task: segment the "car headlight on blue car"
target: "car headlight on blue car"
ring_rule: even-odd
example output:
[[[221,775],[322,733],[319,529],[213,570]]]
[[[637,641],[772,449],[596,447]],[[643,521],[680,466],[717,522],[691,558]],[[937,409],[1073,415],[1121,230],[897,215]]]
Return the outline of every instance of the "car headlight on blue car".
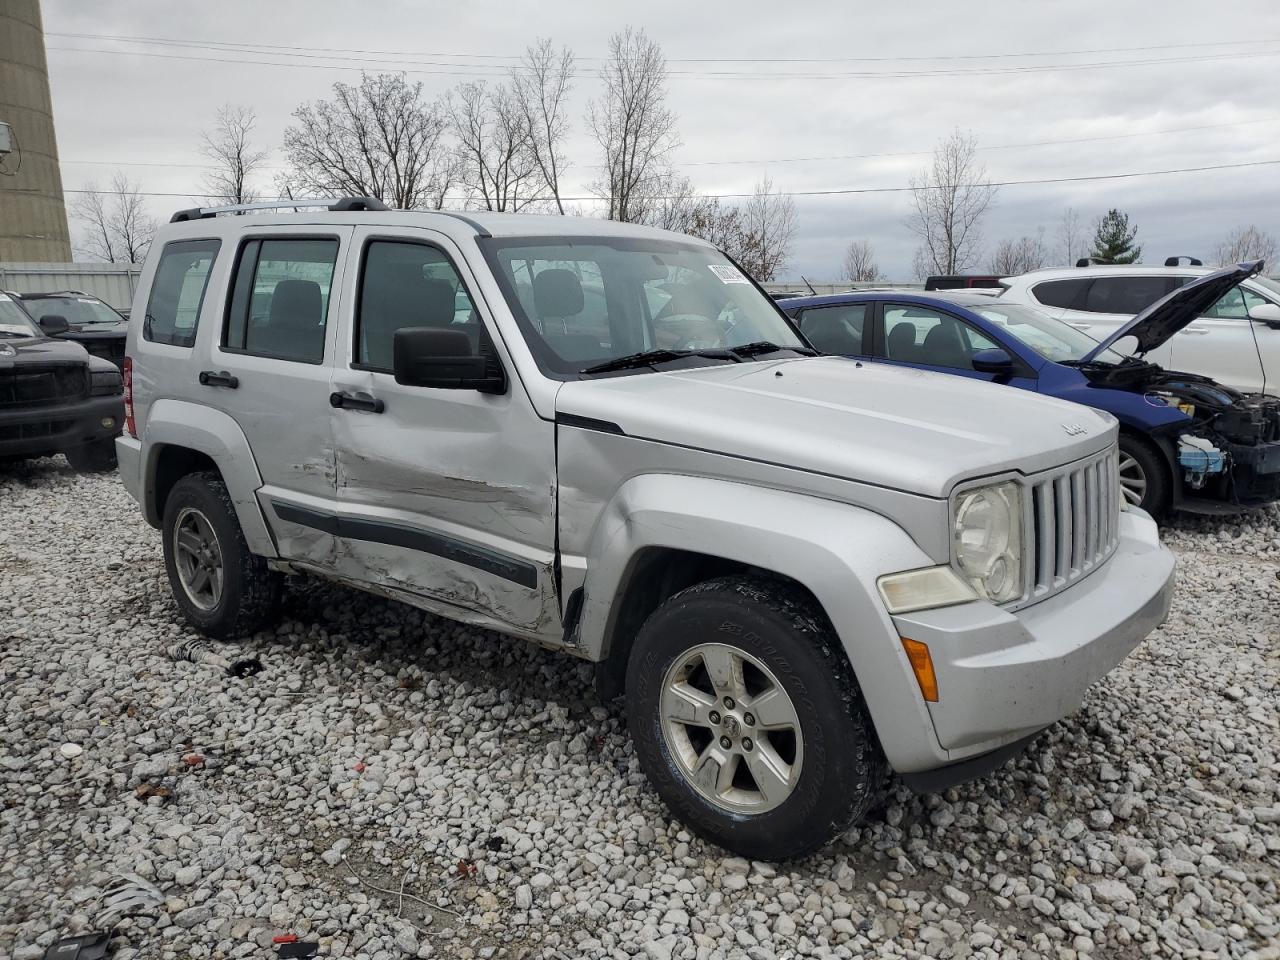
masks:
[[[982,596],[994,603],[1006,603],[1020,598],[1024,592],[1023,507],[1023,488],[1016,482],[1006,481],[965,490],[955,496],[952,508],[952,557],[960,576]]]

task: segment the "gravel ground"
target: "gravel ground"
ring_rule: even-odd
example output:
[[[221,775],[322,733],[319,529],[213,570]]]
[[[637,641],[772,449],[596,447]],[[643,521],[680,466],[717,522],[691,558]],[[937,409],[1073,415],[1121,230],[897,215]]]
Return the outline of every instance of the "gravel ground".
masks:
[[[192,635],[178,618],[162,569],[160,543],[114,477],[74,477],[59,458],[0,470],[0,957],[38,958],[59,933],[84,929],[111,874],[136,871],[168,897],[155,916],[122,923],[116,958],[270,957],[272,936],[287,930],[321,942],[323,955],[350,957],[698,957],[883,956],[1280,958],[1280,583],[1280,510],[1235,521],[1184,521],[1166,534],[1182,562],[1172,619],[1091,694],[1081,713],[1044,733],[1028,754],[987,780],[927,798],[897,788],[885,810],[814,858],[777,866],[728,857],[671,822],[638,769],[618,710],[595,700],[588,670],[572,660],[319,581],[291,586],[284,623],[236,648],[265,662],[258,676],[233,681],[209,665],[171,660],[165,648]]]

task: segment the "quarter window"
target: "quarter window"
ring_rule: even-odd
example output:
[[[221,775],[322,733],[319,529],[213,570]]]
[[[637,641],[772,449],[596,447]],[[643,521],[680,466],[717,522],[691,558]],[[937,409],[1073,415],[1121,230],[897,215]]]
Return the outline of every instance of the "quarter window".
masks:
[[[142,329],[143,338],[152,342],[190,348],[195,340],[199,315],[207,287],[210,273],[221,242],[211,239],[170,242],[164,246],[153,278]]]
[[[1033,289],[1035,299],[1043,305],[1067,309],[1081,309],[1091,279],[1083,277],[1048,281],[1036,285]]]
[[[319,363],[323,360],[326,318],[339,241],[331,238],[310,239],[253,239],[244,244],[239,255],[223,341],[223,349],[298,362]]]
[[[857,303],[810,308],[800,312],[799,323],[801,330],[816,349],[823,353],[837,355],[854,355],[863,353],[863,335],[867,304]]]
[[[355,359],[356,364],[381,371],[392,371],[394,333],[399,329],[421,327],[446,328],[468,333],[475,353],[481,350],[480,324],[471,299],[456,270],[445,254],[427,245],[393,241],[373,241],[366,247],[358,308]]]

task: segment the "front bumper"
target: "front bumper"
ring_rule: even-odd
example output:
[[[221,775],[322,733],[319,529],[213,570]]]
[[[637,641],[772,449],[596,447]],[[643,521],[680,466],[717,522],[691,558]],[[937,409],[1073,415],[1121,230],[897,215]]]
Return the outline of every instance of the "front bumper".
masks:
[[[941,764],[918,765],[898,772],[917,773],[987,754],[1026,738],[1078,709],[1088,687],[1114,668],[1137,644],[1167,618],[1174,586],[1174,557],[1160,545],[1155,524],[1146,514],[1132,509],[1121,513],[1119,546],[1108,563],[1061,593],[1012,613],[985,603],[971,603],[894,617],[899,635],[928,644],[937,677],[939,700],[927,705],[937,739],[947,760]]]
[[[0,411],[0,457],[32,457],[53,454],[82,444],[111,438],[120,433],[124,423],[124,403],[121,395],[102,397],[91,397],[79,401]]]

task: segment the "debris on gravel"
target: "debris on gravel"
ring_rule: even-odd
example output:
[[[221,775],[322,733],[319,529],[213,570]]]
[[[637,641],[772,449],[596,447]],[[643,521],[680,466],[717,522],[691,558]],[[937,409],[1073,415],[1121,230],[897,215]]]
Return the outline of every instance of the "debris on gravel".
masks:
[[[815,857],[774,865],[730,857],[672,822],[638,769],[618,706],[597,701],[586,664],[315,579],[290,583],[283,622],[228,648],[227,657],[256,656],[264,670],[239,678],[166,654],[193,636],[170,599],[158,540],[114,476],[76,476],[58,459],[0,467],[0,699],[0,956],[39,958],[58,937],[91,929],[98,899],[116,874],[138,874],[168,898],[153,913],[121,922],[113,956],[122,960],[267,956],[273,936],[293,932],[333,957],[592,958],[977,957],[1280,958],[1280,509],[1229,519],[1177,521],[1164,535],[1179,557],[1179,586],[1170,620],[1092,691],[1080,713],[1044,732],[1024,755],[984,780],[929,797],[894,789],[882,810]]]

